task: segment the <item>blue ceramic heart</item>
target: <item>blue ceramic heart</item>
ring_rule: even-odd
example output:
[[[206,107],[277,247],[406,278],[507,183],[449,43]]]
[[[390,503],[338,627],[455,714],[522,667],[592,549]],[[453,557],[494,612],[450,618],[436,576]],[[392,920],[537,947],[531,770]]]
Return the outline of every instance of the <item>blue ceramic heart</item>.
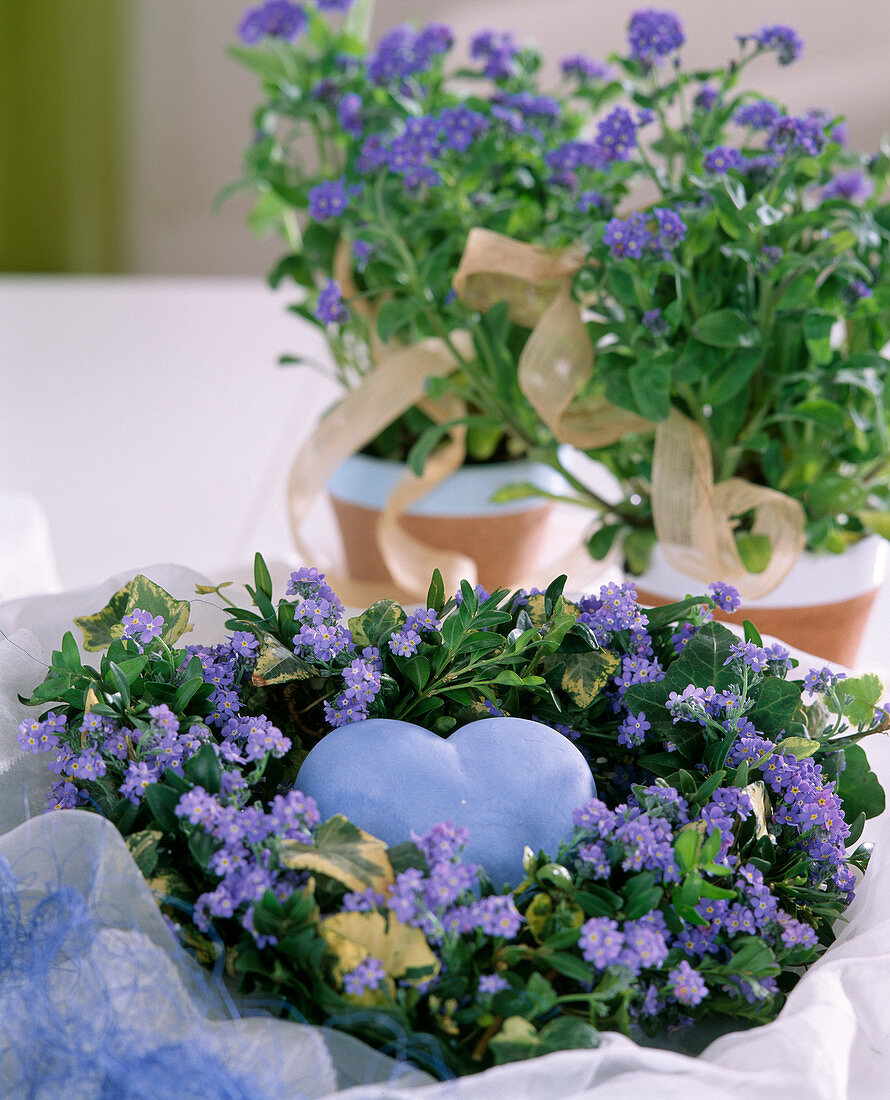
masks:
[[[393,845],[408,839],[411,831],[426,833],[435,823],[448,820],[469,830],[466,860],[483,865],[496,886],[521,881],[523,846],[555,855],[560,842],[573,836],[572,811],[595,795],[595,783],[585,758],[565,737],[541,723],[519,718],[495,717],[470,723],[444,739],[416,725],[392,719],[369,719],[334,729],[306,756],[295,783],[299,789],[316,799],[323,820],[339,812],[361,828]]]

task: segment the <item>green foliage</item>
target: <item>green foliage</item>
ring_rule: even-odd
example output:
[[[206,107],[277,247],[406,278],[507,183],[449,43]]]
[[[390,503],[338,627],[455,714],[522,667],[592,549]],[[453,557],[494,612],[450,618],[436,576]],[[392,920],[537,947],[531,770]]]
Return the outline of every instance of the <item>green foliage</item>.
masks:
[[[95,614],[73,619],[84,633],[84,648],[90,652],[107,648],[113,640],[120,638],[123,632],[122,618],[138,608],[165,619],[161,637],[163,641],[172,644],[188,629],[189,613],[189,602],[175,599],[144,575],[138,575],[114,595],[104,609]]]
[[[793,140],[773,159],[770,130],[737,128],[732,119],[752,99],[768,99],[783,116],[787,107],[741,85],[747,66],[763,52],[750,37],[725,65],[676,72],[660,82],[635,58],[615,57],[616,79],[567,81],[548,91],[543,60],[531,46],[515,55],[508,83],[493,90],[477,62],[460,69],[445,55],[411,78],[411,95],[366,76],[370,46],[351,14],[341,24],[313,11],[307,35],[232,48],[229,55],[258,78],[260,94],[240,185],[257,196],[249,222],[257,233],[277,231],[290,249],[269,276],[274,285],[293,279],[302,298],[291,310],[323,327],[333,353],[337,381],[352,388],[373,368],[375,344],[404,345],[468,333],[473,344],[450,377],[430,382],[430,394],[461,399],[466,413],[439,425],[413,407],[370,443],[371,452],[422,466],[448,431],[463,422],[469,459],[487,461],[534,453],[559,466],[558,439],[529,405],[516,370],[533,324],[515,304],[546,303],[552,287],[530,287],[503,270],[489,273],[496,292],[479,307],[450,293],[470,229],[486,229],[547,250],[579,250],[572,288],[581,306],[597,306],[588,328],[595,350],[594,374],[565,412],[583,418],[590,399],[603,397],[658,424],[675,408],[693,419],[707,438],[717,482],[736,476],[790,495],[806,509],[808,547],[837,553],[865,532],[890,533],[890,405],[885,398],[890,361],[878,354],[890,336],[890,159],[861,155],[832,139],[828,118],[818,122],[813,145]],[[588,547],[600,559],[619,538],[630,572],[644,572],[654,540],[649,492],[653,447],[652,432],[626,437],[591,452],[616,475],[625,497],[615,504],[576,484],[575,488],[604,520]],[[370,135],[385,150],[416,116],[437,117],[460,104],[484,121],[465,149],[439,149],[427,159],[431,182],[412,187],[399,165],[363,169],[362,145]],[[652,113],[652,123],[634,133],[624,157],[597,166],[575,165],[570,188],[555,180],[551,163],[575,142],[591,140],[614,107]],[[655,210],[680,213],[683,239],[624,252],[608,247],[606,228],[619,210],[634,210],[656,237]],[[319,288],[342,276],[344,251],[358,239],[371,249],[368,261],[353,262],[344,320],[326,325],[314,316]],[[545,128],[504,125],[498,95],[536,96],[550,91],[559,109]],[[342,211],[320,220],[309,215],[313,187],[341,178],[349,191]],[[765,569],[772,547],[744,523],[737,533],[739,554],[752,573]],[[712,170],[707,154],[724,144],[755,167]],[[830,194],[834,179],[861,171],[860,195]],[[360,125],[345,128],[338,109],[348,95],[361,101]],[[707,111],[695,99],[704,84],[717,96]],[[580,210],[578,195],[596,193],[598,203]],[[361,63],[344,67],[344,53]]]
[[[103,813],[118,828],[161,905],[180,925],[183,944],[207,965],[224,965],[243,988],[287,1003],[312,1023],[342,1027],[385,1050],[396,1026],[417,1065],[460,1073],[573,1047],[595,1048],[603,1031],[670,1027],[688,1013],[695,1020],[765,1022],[782,1006],[770,979],[786,980],[824,951],[847,900],[843,877],[849,864],[865,866],[867,849],[840,861],[802,849],[803,829],[788,818],[793,784],[774,782],[775,770],[807,763],[806,786],[816,784],[833,824],[812,826],[815,836],[840,837],[842,812],[854,846],[866,818],[884,811],[884,795],[858,741],[886,725],[878,679],[868,676],[832,681],[817,704],[804,702],[802,680],[786,678],[785,662],[745,662],[732,632],[707,618],[713,601],[700,595],[652,611],[644,625],[639,608],[614,588],[577,604],[564,598],[564,575],[540,593],[482,592],[466,583],[450,598],[436,573],[411,653],[388,644],[408,625],[404,608],[383,600],[351,620],[355,648],[377,647],[373,666],[348,649],[319,656],[310,645],[293,645],[316,582],[296,582],[294,598],[275,601],[268,568],[256,557],[250,608],[235,608],[220,586],[209,587],[229,608],[228,626],[258,639],[252,657],[241,637],[224,672],[206,654],[118,638],[107,609],[85,620],[110,637],[96,668],[83,662],[72,634],[66,633],[30,703],[67,720],[58,738],[74,756],[101,750],[105,774],[71,775],[90,811]],[[388,845],[340,815],[315,823],[308,799],[289,795],[303,757],[328,731],[346,683],[363,670],[378,689],[364,707],[369,716],[405,718],[445,736],[464,723],[495,711],[547,722],[569,734],[594,767],[597,797],[581,815],[591,815],[553,852],[524,850],[522,883],[499,898],[483,876],[437,907],[434,894],[450,883],[438,846],[429,857],[423,840]],[[725,902],[744,910],[752,875],[759,871],[772,898],[808,939],[789,946],[773,918],[758,935],[710,919]],[[596,955],[603,927],[630,947],[641,928],[665,928],[661,953],[636,967]],[[273,875],[275,888],[225,906],[233,836],[239,857]],[[238,738],[211,701],[220,678],[230,683],[246,728],[269,735],[268,747]],[[425,921],[404,920],[386,902],[416,876],[427,884]],[[707,994],[700,1005],[683,1005],[672,994],[680,963],[690,958]],[[504,920],[461,932],[449,922],[455,906],[468,918],[495,900]],[[641,670],[641,642],[659,663],[662,680],[622,684],[629,667]],[[173,768],[164,761],[165,730],[175,722],[190,748]],[[690,956],[685,942],[694,928],[713,938],[719,951]],[[376,983],[356,993],[352,982],[371,958],[383,969]],[[152,598],[182,622],[174,601],[158,588]],[[650,984],[663,995],[654,1013],[643,1010]],[[131,605],[134,581],[115,596],[119,612]],[[645,730],[637,742],[625,733],[628,713]],[[762,642],[750,624],[744,638],[754,648]],[[657,858],[645,833],[658,826]]]

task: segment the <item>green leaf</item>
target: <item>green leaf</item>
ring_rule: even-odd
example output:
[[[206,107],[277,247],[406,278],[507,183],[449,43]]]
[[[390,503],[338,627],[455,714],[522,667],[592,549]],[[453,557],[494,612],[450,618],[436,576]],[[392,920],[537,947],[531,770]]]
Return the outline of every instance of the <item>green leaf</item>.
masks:
[[[727,690],[730,684],[738,676],[725,664],[736,638],[726,627],[716,622],[710,622],[703,625],[685,647],[681,655],[670,667],[668,676],[672,684],[682,682],[682,687],[670,689],[682,691],[687,684],[704,688],[713,685],[718,691]]]
[[[890,512],[885,512],[870,510],[860,510],[856,512],[856,516],[867,529],[887,539],[890,539]]]
[[[767,677],[761,684],[759,694],[751,711],[746,716],[765,737],[772,738],[778,736],[792,720],[800,705],[800,685],[774,677]]]
[[[135,657],[129,658],[118,662],[118,667],[124,674],[130,685],[134,684],[141,674],[147,665],[148,659],[145,655],[140,655]]]
[[[230,46],[227,51],[230,56],[250,70],[264,78],[276,82],[285,78],[287,74],[281,57],[264,49],[242,46]]]
[[[190,606],[188,602],[177,600],[148,578],[140,574],[112,596],[105,608],[92,615],[75,618],[74,622],[84,632],[84,648],[90,651],[102,650],[123,633],[122,617],[138,609],[149,612],[153,617],[160,615],[164,620],[164,625],[160,638],[168,644],[174,643],[188,628]]]
[[[539,1033],[539,1054],[543,1054],[567,1049],[596,1049],[601,1043],[600,1034],[592,1024],[575,1016],[559,1016],[545,1024]],[[554,962],[554,969],[558,968]]]
[[[427,607],[432,609],[438,613],[440,612],[445,602],[445,594],[443,578],[439,569],[435,569],[432,576],[427,596]]]
[[[763,572],[768,566],[772,556],[772,546],[770,540],[767,536],[745,532],[738,532],[735,536],[736,546],[745,568],[749,571],[756,574]]]
[[[128,678],[116,663],[111,660],[108,664],[108,674],[113,682],[115,688],[121,697],[121,702],[124,707],[129,707],[131,698],[130,685]]]
[[[883,691],[883,684],[880,677],[873,673],[867,673],[861,676],[846,678],[838,686],[839,697],[850,696],[853,700],[845,706],[844,715],[852,725],[864,727],[870,725],[873,720],[875,708],[880,701]]]
[[[776,753],[789,753],[799,760],[806,759],[816,754],[820,748],[820,742],[808,738],[794,736],[781,739],[776,746]]]
[[[494,1035],[489,1044],[496,1066],[533,1057],[539,1052],[540,1041],[533,1025],[523,1017],[514,1015],[507,1018],[498,1032]]]
[[[685,872],[690,870],[697,866],[701,850],[702,838],[700,831],[694,827],[684,827],[678,834],[674,842],[675,860],[680,871]]]
[[[792,411],[794,416],[819,424],[835,432],[844,431],[846,426],[846,417],[842,408],[833,402],[823,399],[813,399],[811,400],[803,401],[794,406]]]
[[[702,401],[710,404],[716,408],[730,401],[745,390],[761,360],[761,350],[756,347],[740,349],[724,360],[721,365],[709,373]]]
[[[255,555],[254,566],[254,572],[255,586],[257,591],[261,591],[271,600],[273,589],[271,576],[267,566],[261,554],[258,551]]]
[[[343,884],[348,890],[361,891],[368,887],[381,890],[394,880],[393,869],[387,856],[387,845],[382,841],[359,829],[342,815],[336,815],[317,828],[314,844],[309,845],[293,840],[286,840],[281,843],[279,862],[290,869],[307,870],[315,874],[324,874]]]
[[[621,526],[613,524],[604,524],[591,535],[587,542],[588,551],[595,560],[603,560],[611,550],[617,536],[621,530]]]
[[[119,637],[123,630],[121,622],[127,611],[129,598],[134,582],[130,581],[110,598],[109,603],[100,611],[89,616],[75,617],[73,621],[82,630],[84,637],[84,648],[88,651],[96,651],[106,648],[115,637]]]
[[[875,774],[871,769],[865,752],[858,744],[844,748],[846,766],[838,780],[837,792],[842,801],[845,820],[852,823],[861,812],[868,818],[872,818],[882,813],[885,807],[885,797],[884,792]]]
[[[835,320],[834,315],[825,311],[810,309],[805,313],[803,321],[803,332],[806,345],[813,359],[818,365],[825,366],[831,362],[833,355],[830,343],[830,335]]]
[[[79,649],[71,631],[66,631],[62,640],[62,647],[61,651],[64,663],[70,671],[76,673],[80,671],[82,666]]]
[[[666,361],[653,358],[647,358],[632,365],[627,374],[635,403],[641,415],[648,419],[656,422],[666,420],[670,413],[671,366]]]
[[[628,532],[623,541],[622,547],[628,570],[635,575],[640,575],[647,570],[651,560],[652,551],[657,539],[655,531],[650,528],[635,528]]]
[[[431,673],[430,662],[423,656],[418,654],[413,657],[405,659],[394,658],[397,662],[406,679],[420,692],[428,681]]]
[[[273,636],[263,634],[252,676],[252,683],[256,686],[260,687],[302,680],[319,675],[318,668],[296,657],[292,649],[285,646]]]
[[[127,836],[126,843],[132,857],[144,878],[149,879],[153,875],[159,860],[158,844],[163,838],[164,834],[158,830],[147,829]]]
[[[202,869],[206,869],[212,856],[219,846],[215,840],[200,828],[191,833],[188,839],[188,848],[195,860]]]
[[[589,884],[586,889],[575,891],[574,900],[582,909],[587,916],[607,916],[612,917],[621,911],[622,899],[613,891],[606,887]]]
[[[412,841],[405,841],[393,847],[388,848],[386,852],[394,873],[397,875],[410,868],[421,870],[425,876],[429,870],[425,857],[418,847]]]
[[[175,808],[179,801],[180,794],[163,784],[152,784],[145,789],[145,799],[156,821],[166,833],[177,833],[180,828],[180,820],[174,813]]]
[[[397,298],[386,302],[382,305],[377,317],[377,328],[378,334],[383,343],[389,343],[395,335],[408,327],[424,309],[423,303],[413,298]]]
[[[198,690],[204,685],[203,677],[197,676],[186,680],[177,687],[173,702],[172,709],[177,712],[182,712]]]
[[[594,650],[580,653],[559,653],[558,660],[565,665],[560,683],[562,688],[578,707],[589,707],[608,684],[610,679],[620,668],[620,658],[615,654],[607,650]]]
[[[761,334],[751,320],[738,310],[732,309],[722,309],[702,316],[693,326],[692,333],[695,338],[707,345],[726,348],[749,348],[759,345],[761,341]]]
[[[210,794],[218,794],[221,788],[221,768],[212,743],[203,745],[194,756],[185,761],[182,768],[184,776],[191,782],[202,787]]]
[[[591,966],[576,956],[568,953],[556,951],[549,953],[545,956],[547,964],[559,973],[576,981],[582,983],[590,981],[593,975]]]
[[[382,647],[391,634],[403,625],[407,617],[405,610],[398,604],[390,600],[381,600],[376,602],[360,615],[350,619],[348,624],[353,636],[356,647],[361,648],[368,646]]]

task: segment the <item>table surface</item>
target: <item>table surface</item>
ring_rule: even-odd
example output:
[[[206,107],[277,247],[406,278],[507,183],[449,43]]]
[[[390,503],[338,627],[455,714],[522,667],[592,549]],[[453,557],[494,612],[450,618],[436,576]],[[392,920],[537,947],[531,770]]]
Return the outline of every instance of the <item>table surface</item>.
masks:
[[[24,277],[0,277],[0,488],[31,494],[45,511],[62,588],[92,585],[110,575],[159,561],[182,562],[217,580],[242,577],[256,549],[283,570],[296,563],[284,503],[287,474],[297,447],[338,392],[332,380],[313,368],[277,366],[278,355],[297,352],[325,363],[328,355],[320,331],[286,310],[293,294],[270,290],[261,280],[240,278]],[[881,590],[857,666],[890,677],[890,581]],[[332,545],[330,512],[322,505],[314,518],[321,546]]]

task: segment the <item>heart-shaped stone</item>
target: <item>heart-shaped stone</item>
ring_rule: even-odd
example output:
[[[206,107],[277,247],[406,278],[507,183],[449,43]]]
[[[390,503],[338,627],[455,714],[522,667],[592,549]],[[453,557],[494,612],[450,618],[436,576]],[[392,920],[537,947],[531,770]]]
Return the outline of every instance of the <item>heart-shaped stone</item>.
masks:
[[[323,820],[340,812],[361,828],[393,845],[409,839],[410,832],[425,833],[437,822],[448,821],[470,830],[465,859],[483,865],[496,887],[521,881],[523,848],[543,849],[554,856],[561,841],[573,836],[572,811],[596,794],[590,767],[580,752],[562,735],[540,723],[520,718],[494,717],[469,723],[444,739],[419,726],[394,719],[369,719],[336,728],[314,747],[303,762],[295,786],[316,800]]]

